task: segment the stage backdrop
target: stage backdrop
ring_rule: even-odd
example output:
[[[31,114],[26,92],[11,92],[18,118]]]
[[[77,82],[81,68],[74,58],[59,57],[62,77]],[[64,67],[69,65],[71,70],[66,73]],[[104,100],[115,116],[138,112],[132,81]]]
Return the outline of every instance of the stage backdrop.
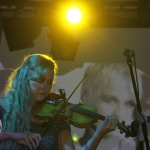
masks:
[[[97,109],[97,113],[105,116],[106,115],[112,114],[118,117],[120,122],[124,120],[128,126],[132,121],[139,118],[135,108],[136,102],[129,71],[126,63],[127,59],[123,55],[124,48],[129,47],[133,49],[135,53],[139,86],[139,95],[144,113],[150,116],[149,85],[150,65],[149,61],[150,51],[150,29],[146,28],[142,29],[143,28],[105,28],[95,29],[91,28],[78,33],[74,33],[73,40],[79,42],[76,55],[74,60],[57,60],[59,70],[56,78],[56,82],[53,87],[52,91],[59,93],[58,88],[64,89],[66,93],[66,97],[69,97],[72,92],[87,72],[88,75],[70,99],[69,102],[76,104],[80,103],[93,105]],[[47,28],[43,28],[40,34],[34,41],[34,47],[14,51],[10,52],[8,45],[8,42],[3,31],[2,32],[2,38],[0,46],[0,96],[2,99],[5,81],[13,68],[18,66],[24,56],[28,54],[39,53],[50,54],[52,46],[47,36]],[[106,136],[104,138],[97,149],[126,150],[126,149],[131,150],[138,148],[138,142],[144,140],[140,131],[141,135],[135,138],[130,137],[125,139],[125,134],[120,134],[118,128],[117,130]],[[82,129],[71,125],[72,131],[72,136],[75,142],[76,150],[80,149],[81,145],[87,141],[96,129],[97,125],[102,122],[100,120],[90,127]],[[59,49],[60,55],[63,53]],[[58,40],[58,45],[60,44]]]

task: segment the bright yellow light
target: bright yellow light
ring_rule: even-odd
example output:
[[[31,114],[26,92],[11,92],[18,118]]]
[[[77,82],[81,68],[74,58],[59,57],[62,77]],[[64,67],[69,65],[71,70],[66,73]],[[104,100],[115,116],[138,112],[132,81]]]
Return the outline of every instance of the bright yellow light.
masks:
[[[82,18],[82,15],[79,9],[75,7],[70,8],[67,12],[67,15],[66,16],[69,22],[73,24],[76,24],[80,22]]]
[[[73,133],[72,138],[74,142],[78,142],[79,138],[75,133],[74,135]]]

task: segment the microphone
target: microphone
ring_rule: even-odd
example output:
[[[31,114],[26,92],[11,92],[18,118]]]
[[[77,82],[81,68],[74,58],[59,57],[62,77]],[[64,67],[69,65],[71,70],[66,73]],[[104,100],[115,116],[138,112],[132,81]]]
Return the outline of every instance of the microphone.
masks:
[[[131,126],[131,130],[132,132],[131,137],[136,137],[139,133],[140,125],[140,121],[136,120],[132,122],[130,128]]]
[[[146,116],[143,112],[141,114],[144,118],[147,123],[149,123],[150,121],[150,116]],[[141,120],[143,120],[142,117]]]
[[[125,57],[129,58],[135,56],[135,55],[134,51],[130,48],[125,48],[123,54]]]

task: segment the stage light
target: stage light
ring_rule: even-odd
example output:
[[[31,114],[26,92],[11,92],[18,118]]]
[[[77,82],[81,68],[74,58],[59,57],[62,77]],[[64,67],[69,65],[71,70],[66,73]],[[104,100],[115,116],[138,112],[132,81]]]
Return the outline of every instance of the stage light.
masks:
[[[33,41],[38,37],[42,30],[42,28],[39,20],[33,17],[32,18],[30,17],[23,18],[19,17],[4,17],[3,20],[3,28],[4,32],[7,42],[9,49],[9,51],[13,51],[25,49],[29,48],[34,47],[34,43]],[[11,28],[10,26],[11,23]]]
[[[82,14],[80,10],[78,8],[74,7],[73,7],[71,8],[70,8],[67,12],[66,16],[68,21],[72,24],[76,24],[80,22],[82,18]]]
[[[72,32],[66,29],[66,30],[61,28],[60,26],[55,26],[54,28],[50,27],[50,32],[48,32],[48,35],[47,33],[49,39],[51,43],[52,44],[50,53],[53,57],[54,59],[59,60],[66,60],[71,61],[75,60],[76,55],[79,44],[79,41],[75,41],[73,40],[73,36]]]

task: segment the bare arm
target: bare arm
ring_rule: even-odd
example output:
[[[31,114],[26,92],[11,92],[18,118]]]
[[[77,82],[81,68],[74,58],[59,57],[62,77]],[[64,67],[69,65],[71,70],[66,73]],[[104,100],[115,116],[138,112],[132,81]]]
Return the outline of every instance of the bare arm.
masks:
[[[27,132],[29,133],[18,133],[6,131],[7,132],[2,132],[0,136],[0,140],[5,140],[10,139],[16,141],[16,142],[25,146],[27,146],[31,149],[36,149],[38,147],[41,140],[41,136],[39,134],[33,133]]]
[[[87,144],[82,147],[81,150],[96,150],[97,147],[104,136],[108,133],[115,130],[117,126],[117,123],[118,119],[117,119],[113,116],[106,116],[104,122],[99,125],[91,139],[87,142]]]
[[[10,132],[2,132],[0,135],[0,140],[4,140],[11,139]]]
[[[113,116],[106,116],[105,121],[99,125],[95,132],[93,136],[88,142],[88,143],[81,148],[81,150],[96,150],[97,147],[104,136],[108,133],[115,130],[117,126],[118,119],[117,119]],[[68,130],[62,130],[59,135],[58,137],[59,149],[60,150],[75,150],[74,144],[72,139],[71,134]]]
[[[58,141],[59,145],[57,146],[59,146],[59,150],[75,150],[75,148],[71,135],[70,131],[66,130],[62,130],[59,135],[58,137]]]

